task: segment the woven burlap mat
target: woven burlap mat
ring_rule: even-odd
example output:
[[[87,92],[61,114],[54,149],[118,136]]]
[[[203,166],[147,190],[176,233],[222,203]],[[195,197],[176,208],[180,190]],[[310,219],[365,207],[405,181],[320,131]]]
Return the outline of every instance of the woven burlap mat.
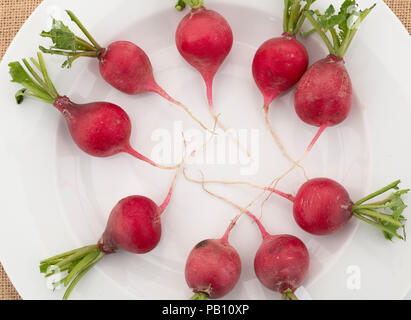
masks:
[[[15,35],[21,26],[33,11],[41,2],[41,0],[0,0],[0,59],[1,59]],[[411,34],[411,0],[384,0],[390,7],[403,23]],[[9,280],[0,263],[0,300],[11,300],[20,299],[20,297]]]

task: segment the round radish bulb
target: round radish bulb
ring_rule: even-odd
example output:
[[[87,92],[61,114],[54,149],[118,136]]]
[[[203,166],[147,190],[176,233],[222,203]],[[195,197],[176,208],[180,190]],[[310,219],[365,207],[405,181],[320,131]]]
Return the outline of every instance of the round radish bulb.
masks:
[[[196,180],[188,177],[184,170],[185,178],[192,182],[203,185],[203,189],[214,196],[223,200],[235,206],[240,210],[245,210],[225,198],[215,195],[205,188],[205,184],[216,184],[233,185],[240,184],[271,192],[293,203],[293,210],[294,218],[298,225],[305,231],[315,235],[328,235],[333,234],[344,227],[353,216],[381,230],[387,240],[392,240],[394,237],[405,240],[406,236],[404,224],[406,220],[403,215],[403,211],[407,207],[404,202],[403,196],[409,192],[409,189],[399,190],[400,179],[366,196],[354,203],[345,188],[337,182],[328,178],[316,178],[309,180],[300,187],[296,196],[291,195],[281,191],[272,186],[260,186],[244,181],[234,181],[208,180]],[[369,204],[370,200],[386,193],[391,190],[396,190],[385,198]],[[260,229],[264,236],[266,233],[261,225]],[[259,220],[255,218],[256,223],[259,224]]]
[[[300,119],[308,124],[319,127],[326,125],[330,127],[341,123],[347,118],[350,112],[353,98],[352,86],[350,77],[344,65],[344,60],[333,55],[329,55],[328,57],[317,62],[311,66],[301,79],[297,86],[294,99],[295,103],[295,109]]]
[[[291,235],[276,235],[274,236],[266,236],[256,254],[254,261],[254,267],[256,275],[261,283],[268,289],[287,295],[289,290],[293,292],[302,284],[308,272],[310,259],[308,250],[301,240]]]
[[[188,4],[192,9],[189,14],[184,17],[177,27],[175,38],[177,48],[182,57],[201,74],[206,84],[207,96],[211,114],[216,122],[245,153],[251,159],[251,155],[246,146],[243,146],[238,139],[219,118],[215,111],[213,101],[213,80],[218,70],[229,54],[233,45],[233,34],[230,26],[224,17],[215,11],[206,9],[203,5],[204,0],[179,0],[176,8],[181,11]]]
[[[131,95],[148,92],[156,92],[159,88],[156,82],[155,83],[151,62],[145,52],[135,44],[127,41],[116,41],[118,42],[111,43],[107,48],[102,49],[98,57],[99,63],[100,74],[110,85],[123,92]]]
[[[57,97],[53,104],[60,111],[66,120],[73,139],[78,146],[85,152],[93,156],[100,157],[107,157],[125,151],[128,146],[131,133],[131,123],[129,117],[119,106],[106,102],[97,102],[86,104],[74,104],[67,96]]]
[[[241,270],[241,260],[236,250],[228,242],[221,239],[210,239],[202,241],[195,246],[191,252],[187,260],[185,270],[185,276],[188,286],[192,289],[195,294],[192,300],[207,299],[217,299],[222,297],[229,293],[235,286],[240,278]]]
[[[172,193],[179,170],[177,170],[167,196],[161,206],[157,206],[151,199],[143,196],[130,196],[119,201],[111,212],[104,232],[97,244],[81,248],[55,256],[40,262],[40,271],[47,277],[61,273],[68,273],[63,279],[53,284],[55,286],[63,285],[67,288],[65,293],[63,299],[67,299],[76,285],[86,273],[106,255],[115,253],[119,250],[124,250],[136,254],[144,254],[149,252],[157,246],[161,237],[161,216],[171,200]]]
[[[325,235],[334,233],[344,227],[345,225],[352,216],[352,211],[353,203],[350,198],[348,193],[342,185],[330,179],[324,178],[318,178],[310,180],[301,186],[295,198],[293,209],[294,218],[298,225],[304,230],[312,234],[321,235]]]
[[[323,15],[318,11],[306,10],[301,13],[314,27],[313,31],[319,34],[324,41],[329,51],[329,56],[313,64],[306,72],[298,83],[295,91],[294,104],[297,115],[306,123],[318,127],[317,133],[303,154],[279,179],[282,179],[298,166],[311,150],[326,128],[339,124],[345,120],[349,114],[352,106],[353,94],[352,84],[343,59],[361,23],[373,9],[375,5],[362,11],[358,10],[357,1],[347,0],[342,4],[338,15],[332,4]],[[332,39],[326,34],[330,31]]]
[[[166,167],[155,163],[135,150],[130,146],[131,126],[130,118],[122,108],[114,104],[106,102],[96,102],[85,104],[78,104],[74,103],[66,96],[59,95],[48,75],[42,55],[38,52],[38,62],[32,59],[32,63],[41,69],[41,76],[32,68],[27,60],[23,59],[24,64],[29,72],[27,72],[19,62],[13,62],[9,64],[12,81],[22,84],[25,88],[21,89],[16,95],[16,101],[21,104],[26,96],[33,96],[53,105],[61,112],[66,121],[73,140],[77,145],[81,149],[88,154],[97,157],[107,157],[124,152],[129,154],[156,167],[167,169],[174,169],[178,166],[170,167]]]
[[[302,284],[308,272],[310,259],[308,250],[301,240],[291,235],[272,235],[268,233],[260,221],[255,215],[247,211],[246,213],[257,225],[261,233],[263,240],[256,254],[254,261],[254,269],[257,277],[264,286],[273,291],[281,293],[284,300],[298,300],[294,293],[297,288]]]
[[[296,89],[294,102],[296,112],[303,121],[311,125],[319,127],[322,132],[325,128],[339,124],[345,120],[349,114],[352,106],[353,94],[352,84],[348,73],[345,67],[343,59],[361,23],[376,5],[362,11],[358,11],[358,7],[355,1],[350,1],[350,6],[347,5],[347,0],[341,7],[338,17],[345,19],[337,24],[335,22],[338,15],[332,15],[336,12],[332,4],[328,9],[326,13],[322,15],[319,11],[305,11],[304,15],[310,22],[313,26],[315,31],[321,36],[328,48],[330,54],[324,59],[320,60],[312,65],[303,76],[298,84]],[[325,32],[330,31],[333,36],[331,41]],[[357,18],[353,24],[352,17],[356,14]],[[324,24],[327,24],[327,29],[323,28]],[[346,32],[347,28],[353,32]]]
[[[211,195],[228,203],[241,211],[237,219],[244,213],[248,215],[256,224],[260,231],[263,240],[256,254],[254,264],[256,276],[262,284],[271,290],[281,293],[284,300],[298,300],[294,292],[301,284],[306,276],[309,266],[309,254],[307,249],[302,241],[295,237],[290,235],[270,235],[266,230],[259,219],[249,211],[226,198],[209,191],[204,185],[210,182],[204,180],[204,175],[201,181],[196,180],[188,177],[184,169],[183,174],[187,180],[202,185],[204,191]],[[289,195],[281,194],[285,197],[291,199]],[[235,184],[239,182],[227,183],[225,184]],[[215,183],[220,183],[217,181],[211,181]]]
[[[275,142],[284,156],[291,162],[296,163],[288,154],[272,126],[268,116],[269,111],[269,107],[275,98],[292,88],[300,79],[307,69],[309,61],[308,53],[303,44],[296,39],[296,35],[304,22],[305,18],[302,12],[309,9],[313,1],[311,0],[305,0],[305,6],[302,7],[301,1],[295,2],[286,2],[284,10],[284,20],[283,33],[281,37],[273,38],[266,41],[260,46],[255,55],[253,60],[252,67],[253,76],[256,83],[263,96],[264,100],[265,121]]]
[[[81,57],[87,57],[99,59],[99,67],[101,76],[112,86],[120,91],[130,95],[134,95],[149,92],[155,92],[170,102],[180,107],[195,121],[205,130],[210,131],[200,120],[193,115],[185,105],[169,96],[157,83],[154,78],[152,66],[149,58],[143,50],[135,44],[128,41],[117,41],[110,44],[105,48],[101,47],[82,24],[73,12],[66,10],[67,13],[88,39],[87,41],[78,37],[66,26],[60,21],[53,20],[52,29],[48,32],[43,31],[40,36],[51,38],[53,42],[54,46],[48,49],[40,46],[40,50],[45,53],[67,56],[67,60],[64,62],[63,67],[70,67],[75,60]]]
[[[256,187],[273,192],[286,199],[293,202],[293,211],[294,219],[301,228],[307,232],[316,235],[328,235],[333,234],[345,227],[348,222],[353,216],[378,228],[382,231],[386,239],[391,240],[395,237],[401,239],[405,240],[405,219],[402,214],[406,206],[402,198],[409,190],[399,190],[400,179],[354,203],[350,198],[349,194],[343,186],[335,181],[327,178],[316,178],[307,181],[299,189],[296,196],[294,197],[269,187]],[[386,198],[373,203],[364,203],[383,194],[392,189],[397,190]],[[397,231],[403,229],[402,235]]]
[[[321,132],[327,127],[336,125],[344,121],[347,117],[351,109],[352,101],[352,86],[350,77],[345,67],[343,59],[358,29],[360,24],[368,15],[375,6],[358,12],[357,5],[353,0],[354,4],[350,6],[343,4],[338,15],[343,16],[345,20],[331,26],[327,30],[337,35],[331,42],[328,37],[319,20],[324,21],[325,20],[330,23],[337,18],[334,7],[330,6],[326,14],[322,15],[317,11],[305,11],[304,15],[311,23],[316,31],[321,36],[328,48],[330,53],[325,59],[320,60],[312,65],[303,76],[297,86],[294,99],[295,109],[299,117],[306,123],[319,127]],[[352,20],[351,18],[354,14],[358,14],[358,18],[353,25],[349,25]],[[344,32],[346,27],[354,31],[352,32]],[[338,31],[336,27],[344,29]],[[309,146],[312,148],[313,143]]]
[[[104,233],[99,242],[100,250],[105,253],[113,253],[118,249],[122,249],[132,253],[141,254],[146,253],[155,248],[160,240],[161,234],[161,209],[151,199],[141,196],[130,196],[120,201],[113,209],[110,216]]]
[[[218,70],[230,52],[233,44],[233,34],[230,26],[224,17],[215,11],[206,9],[203,5],[203,1],[186,1],[192,8],[189,14],[185,16],[178,26],[175,37],[177,48],[183,58],[199,72],[204,79],[207,89],[207,94],[209,105],[213,109],[212,87],[214,78]]]
[[[282,37],[270,39],[263,43],[257,51],[254,57],[252,68],[254,79],[264,98],[264,106],[267,110],[268,107],[276,97],[292,88],[301,78],[307,69],[308,65],[308,54],[305,48],[295,37],[295,35],[285,34]]]

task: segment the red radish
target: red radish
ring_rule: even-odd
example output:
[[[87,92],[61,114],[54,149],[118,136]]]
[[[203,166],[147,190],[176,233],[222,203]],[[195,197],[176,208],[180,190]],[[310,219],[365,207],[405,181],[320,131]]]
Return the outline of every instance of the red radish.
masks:
[[[293,212],[295,220],[301,228],[310,233],[318,235],[325,235],[332,234],[343,228],[353,215],[358,218],[375,226],[382,230],[386,238],[390,240],[394,237],[405,239],[405,228],[404,224],[405,220],[402,213],[406,206],[401,198],[402,195],[407,193],[409,190],[396,191],[387,198],[376,203],[362,204],[365,202],[378,196],[392,189],[398,189],[400,179],[353,204],[348,193],[342,185],[330,179],[324,178],[317,178],[308,181],[301,186],[294,200]],[[403,229],[403,237],[397,233],[397,229]],[[390,216],[387,212],[388,208],[393,212]],[[384,212],[378,212],[381,208]]]
[[[309,233],[317,235],[328,235],[333,234],[342,229],[353,216],[382,230],[385,237],[390,240],[394,237],[405,240],[405,218],[401,215],[406,207],[401,196],[405,194],[410,190],[400,190],[393,193],[385,199],[372,203],[364,203],[393,189],[397,191],[400,179],[383,188],[369,195],[354,203],[350,198],[349,194],[343,186],[335,181],[327,178],[316,178],[308,181],[300,187],[295,197],[271,187],[266,187],[260,186],[247,182],[229,182],[217,180],[205,180],[201,181],[192,179],[190,181],[205,184],[211,183],[228,184],[242,184],[274,193],[292,202],[294,219],[301,228]],[[396,231],[403,228],[403,237]]]
[[[310,258],[308,250],[304,243],[298,238],[294,236],[286,234],[280,235],[270,235],[262,228],[263,241],[258,250],[255,256],[254,263],[254,269],[257,277],[262,284],[269,289],[281,293],[284,300],[298,300],[294,293],[302,284],[309,270]]]
[[[228,294],[235,286],[240,278],[241,270],[241,259],[235,248],[230,245],[228,241],[229,234],[234,226],[239,217],[237,217],[230,225],[221,239],[209,239],[199,242],[191,251],[187,260],[185,270],[185,276],[188,286],[192,289],[195,294],[190,300],[197,300],[218,299]]]
[[[207,97],[211,113],[218,124],[225,132],[229,129],[218,119],[214,109],[213,98],[213,81],[217,72],[229,54],[233,45],[233,33],[230,26],[224,17],[215,11],[206,9],[203,0],[180,0],[176,6],[177,10],[184,10],[186,3],[193,9],[182,20],[179,24],[176,33],[175,39],[177,48],[182,57],[199,72],[205,81],[207,92]],[[235,137],[230,135],[246,153],[250,155],[246,148],[241,145]]]
[[[308,181],[301,186],[294,200],[294,204],[293,211],[295,220],[300,227],[311,234],[322,235],[332,234],[344,227],[345,225],[352,216],[352,209],[354,204],[351,200],[348,193],[343,186],[333,180],[322,178],[316,178]]]
[[[285,3],[283,27],[283,33],[281,37],[269,39],[260,46],[255,55],[253,61],[252,68],[254,79],[264,98],[264,102],[265,120],[275,141],[285,157],[292,162],[295,162],[287,153],[274,130],[268,118],[269,107],[275,98],[289,90],[299,81],[307,69],[309,61],[308,53],[303,44],[296,39],[296,35],[304,22],[305,18],[303,12],[309,9],[314,0],[304,0],[305,4],[302,8],[301,0],[297,1],[292,1],[286,0]]]
[[[105,48],[101,47],[90,34],[75,15],[73,12],[66,10],[69,16],[81,30],[90,42],[78,37],[66,26],[60,21],[53,21],[53,25],[51,31],[47,32],[42,31],[41,36],[51,38],[54,44],[53,48],[47,49],[40,45],[40,50],[45,53],[62,55],[68,57],[63,66],[70,67],[73,61],[81,57],[89,57],[98,59],[101,76],[111,85],[122,92],[132,95],[148,92],[155,92],[172,103],[180,107],[195,121],[206,130],[210,131],[205,125],[190,112],[186,106],[172,98],[158,85],[154,78],[151,62],[145,52],[135,44],[127,41],[117,41],[110,44]]]
[[[99,261],[106,255],[115,253],[119,250],[123,250],[137,254],[143,254],[149,252],[155,248],[159,242],[161,237],[161,217],[170,202],[175,183],[179,170],[177,171],[167,196],[162,204],[158,206],[149,198],[142,196],[130,196],[119,201],[110,214],[105,231],[96,245],[92,245],[58,255],[40,262],[40,270],[47,278],[51,275],[66,272],[67,274],[63,279],[53,284],[56,287],[60,285],[67,287],[63,299],[67,299],[76,285],[87,272]]]
[[[281,235],[270,235],[266,230],[259,219],[248,210],[227,199],[208,190],[205,186],[206,181],[198,181],[188,177],[184,171],[184,175],[188,181],[202,184],[204,190],[211,195],[228,203],[240,210],[242,213],[246,213],[257,225],[261,233],[263,240],[256,254],[254,262],[254,268],[258,279],[264,286],[273,291],[281,293],[284,300],[298,300],[294,292],[303,282],[308,272],[310,259],[308,250],[302,241],[294,236],[285,234]]]
[[[213,99],[212,95],[213,83],[214,78],[218,70],[230,52],[233,45],[233,34],[230,26],[224,17],[215,11],[206,9],[203,5],[204,1],[183,1],[190,5],[192,9],[190,13],[184,17],[178,26],[176,33],[176,43],[178,51],[188,63],[198,70],[204,79],[207,89],[207,97],[211,109],[213,109]]]
[[[33,68],[25,58],[23,62],[29,72],[28,74],[19,62],[13,62],[9,64],[12,81],[22,84],[25,88],[19,91],[16,95],[16,100],[20,105],[26,96],[32,96],[54,105],[62,114],[66,121],[73,140],[77,145],[81,149],[88,154],[97,157],[107,157],[124,152],[129,154],[156,167],[167,169],[174,169],[178,166],[172,167],[165,167],[155,163],[135,150],[130,146],[131,126],[130,118],[123,109],[114,104],[106,102],[96,102],[85,104],[77,104],[71,101],[68,97],[59,95],[48,75],[42,55],[38,52],[38,61],[31,59],[32,64],[41,72],[41,77]]]
[[[314,27],[315,31],[321,36],[328,48],[330,53],[327,57],[313,64],[302,77],[297,86],[294,99],[295,109],[300,119],[309,124],[319,127],[318,132],[302,156],[286,174],[295,168],[311,150],[315,143],[326,128],[337,125],[344,121],[347,117],[351,109],[352,103],[352,86],[350,77],[344,65],[344,57],[361,23],[373,9],[375,5],[363,11],[357,11],[357,5],[355,0],[346,0],[342,5],[338,14],[334,14],[336,9],[331,5],[323,15],[318,11],[305,11],[304,14]],[[326,33],[329,31],[332,37],[332,42]],[[336,29],[337,25],[339,30]]]

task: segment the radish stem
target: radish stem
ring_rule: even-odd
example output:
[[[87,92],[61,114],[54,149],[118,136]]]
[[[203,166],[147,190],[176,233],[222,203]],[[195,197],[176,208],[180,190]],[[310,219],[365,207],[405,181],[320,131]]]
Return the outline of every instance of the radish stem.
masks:
[[[81,30],[84,34],[94,46],[94,48],[97,50],[95,51],[100,51],[102,49],[101,47],[95,40],[88,31],[83,25],[77,17],[72,11],[68,10],[66,10],[67,14],[69,15],[71,19]]]
[[[401,182],[401,180],[397,180],[392,183],[383,188],[382,188],[371,194],[359,200],[354,204],[354,208],[357,207],[363,203],[376,197],[392,189],[398,189],[398,186]]]
[[[352,208],[352,212],[355,217],[380,229],[383,233],[386,239],[390,240],[394,237],[405,240],[406,236],[404,224],[406,220],[402,215],[403,211],[407,207],[402,199],[402,195],[407,194],[410,190],[399,190],[400,180],[397,180],[383,188],[361,199],[354,204]],[[364,204],[366,202],[393,189],[397,190],[385,199],[374,203]],[[403,230],[403,236],[397,233],[398,228]],[[387,214],[390,210],[392,214]],[[383,210],[383,212],[379,212],[378,210]]]
[[[16,100],[19,104],[23,102],[25,96],[34,96],[48,103],[53,104],[55,100],[59,95],[48,75],[41,52],[37,54],[39,62],[31,59],[32,62],[41,72],[42,77],[32,68],[27,60],[23,58],[23,63],[29,72],[29,74],[19,62],[13,62],[9,64],[9,70],[13,82],[20,83],[24,88],[18,91],[16,95]]]
[[[306,17],[303,13],[310,8],[315,0],[305,0],[305,4],[302,8],[301,0],[292,1],[288,0],[284,0],[283,28],[284,33],[292,36],[297,34],[301,28],[306,18]]]
[[[339,13],[334,15],[335,11],[334,7],[331,4],[324,14],[321,14],[318,10],[314,11],[309,10],[304,11],[304,15],[310,22],[313,26],[315,30],[320,36],[326,45],[330,53],[340,58],[344,57],[354,37],[358,30],[361,23],[368,15],[372,11],[376,4],[362,11],[357,11],[357,1],[347,0],[342,4]],[[327,34],[328,30],[330,32],[332,41],[332,43]],[[349,23],[351,19],[356,19],[355,22],[350,25]]]
[[[182,11],[185,7],[187,5],[194,9],[198,8],[204,5],[204,0],[178,0],[177,4],[175,6],[176,9],[180,11]]]
[[[282,295],[282,300],[299,300],[292,290],[291,289],[287,289]]]
[[[196,293],[188,300],[208,300],[208,297],[206,293]]]
[[[56,287],[61,284],[67,287],[63,299],[66,300],[76,285],[80,280],[96,263],[102,259],[105,253],[101,251],[98,245],[91,245],[67,252],[41,261],[40,264],[40,272],[44,273],[46,278],[52,274],[56,274],[68,271],[68,275],[62,279],[52,284]]]

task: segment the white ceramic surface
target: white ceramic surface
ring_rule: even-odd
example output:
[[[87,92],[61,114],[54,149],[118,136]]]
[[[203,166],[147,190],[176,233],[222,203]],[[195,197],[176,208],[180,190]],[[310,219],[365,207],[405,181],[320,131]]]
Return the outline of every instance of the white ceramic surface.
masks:
[[[157,82],[174,97],[188,105],[192,111],[211,126],[202,79],[179,55],[174,43],[174,32],[183,14],[173,9],[173,1],[156,0],[141,2],[126,0],[107,2],[74,0],[69,2],[46,0],[36,10],[17,35],[0,65],[0,137],[2,211],[0,227],[0,260],[23,299],[52,299],[61,297],[61,292],[50,292],[38,270],[38,263],[42,258],[96,242],[103,231],[109,213],[118,200],[131,194],[142,194],[160,203],[166,195],[173,173],[153,168],[124,154],[107,159],[92,158],[82,153],[72,142],[63,119],[53,107],[28,98],[20,107],[14,104],[14,93],[20,87],[9,82],[7,63],[35,54],[38,43],[48,44],[37,35],[50,26],[50,15],[67,20],[62,9],[72,9],[102,46],[116,40],[131,40],[146,51],[152,62]],[[410,93],[411,43],[408,33],[384,3],[378,0],[378,5],[362,26],[345,59],[356,92],[352,113],[343,124],[327,130],[304,163],[310,177],[326,176],[343,183],[354,200],[401,177],[404,186],[411,186],[408,143],[411,139],[409,125],[411,98]],[[141,256],[121,252],[104,258],[81,282],[71,296],[75,299],[186,299],[191,295],[184,279],[184,264],[189,251],[200,240],[221,236],[237,210],[203,192],[199,186],[191,184],[180,177],[171,203],[164,216],[162,240],[154,252]],[[352,220],[343,231],[329,237],[314,237],[300,230],[293,221],[291,203],[273,196],[264,208],[263,222],[271,233],[291,233],[305,241],[310,251],[312,263],[304,288],[313,299],[397,299],[405,297],[411,283],[411,242],[387,242],[377,230]],[[282,1],[208,0],[206,6],[223,14],[232,26],[235,42],[232,52],[215,79],[215,106],[223,121],[249,135],[255,134],[260,144],[252,144],[258,166],[247,175],[246,165],[214,162],[190,166],[190,174],[197,175],[197,168],[202,169],[210,179],[246,180],[265,185],[289,167],[273,143],[263,121],[262,98],[252,79],[251,63],[254,52],[263,41],[281,33]],[[131,145],[141,152],[158,160],[153,151],[164,133],[171,133],[173,145],[180,139],[178,127],[182,125],[187,134],[199,128],[176,107],[154,94],[127,96],[110,87],[99,77],[97,60],[78,60],[69,71],[60,68],[62,58],[46,56],[46,61],[59,92],[79,103],[102,100],[111,101],[121,106],[129,113],[134,127]],[[241,255],[244,269],[239,283],[226,299],[276,299],[280,296],[263,289],[254,276],[253,258],[261,238],[254,224],[244,216],[233,231],[230,239]],[[297,159],[317,130],[301,122],[293,111],[292,91],[277,100],[271,107],[270,118],[291,155]],[[260,192],[245,187],[212,186],[211,189],[226,196],[244,206]],[[316,35],[304,41],[312,62],[324,56],[327,50]],[[305,178],[297,169],[278,186],[286,192],[295,193]],[[361,288],[350,287],[353,273],[360,271]],[[314,5],[324,9],[329,1],[320,0]],[[374,1],[359,1],[361,7],[370,6]],[[252,211],[259,215],[259,205],[255,205]]]

